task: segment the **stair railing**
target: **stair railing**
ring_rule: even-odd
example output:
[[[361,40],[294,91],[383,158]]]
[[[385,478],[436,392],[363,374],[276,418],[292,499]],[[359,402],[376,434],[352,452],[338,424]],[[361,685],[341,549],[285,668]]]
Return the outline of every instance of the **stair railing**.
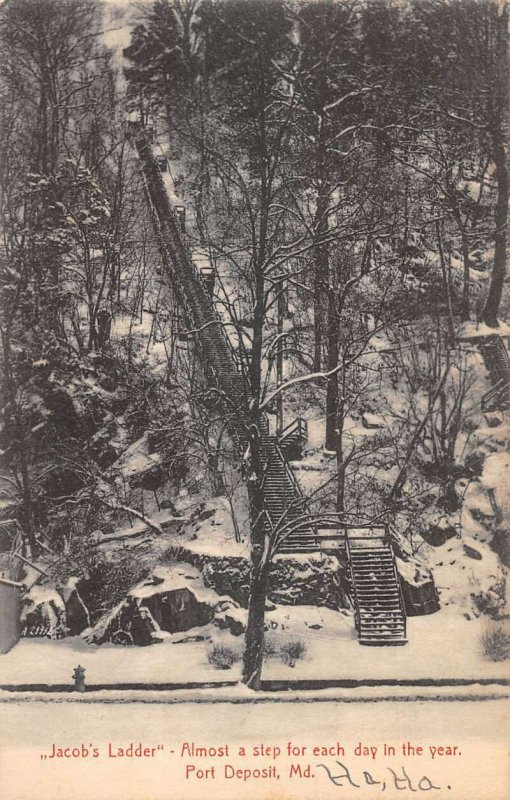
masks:
[[[397,567],[395,554],[392,545],[391,538],[388,533],[388,544],[392,557],[391,563],[397,587],[399,603],[403,621],[404,631],[404,638],[407,638],[407,617],[405,609],[405,605],[400,578]]]
[[[356,582],[354,574],[352,554],[350,544],[349,537],[346,529],[345,538],[345,546],[351,584],[352,596],[354,603],[354,620],[356,632],[360,634],[360,621],[359,600],[356,586]]]
[[[203,356],[205,372],[213,377],[214,382],[221,390],[223,382],[218,370],[221,363],[221,353],[220,340],[232,365],[231,376],[234,381],[240,376],[245,381],[238,355],[233,347],[222,320],[211,297],[206,290],[200,271],[194,262],[188,243],[182,235],[182,226],[175,210],[170,203],[161,172],[158,166],[148,134],[143,128],[137,127],[134,137],[135,146],[142,164],[142,174],[156,234],[166,268],[171,271],[171,277],[178,287],[179,298],[197,329],[194,338],[198,342]],[[302,503],[304,511],[310,518],[310,527],[315,534],[317,532],[301,489],[293,472],[275,440],[275,451],[277,457],[284,466],[285,472],[295,497]],[[213,352],[217,351],[218,363],[215,367],[212,358],[207,358],[203,346],[208,340]],[[210,331],[204,332],[204,325],[218,321],[219,338],[215,338]],[[268,461],[262,483],[263,487],[267,474]],[[297,421],[298,429],[301,421]]]
[[[306,420],[302,418],[296,418],[291,422],[279,433],[278,438],[278,443],[281,444],[288,438],[297,432],[301,438],[306,438],[307,436],[308,428]]]
[[[501,400],[505,400],[505,393],[510,404],[510,381],[502,377],[489,391],[484,394],[481,400],[481,407],[484,412],[489,412],[495,410],[497,410]],[[497,401],[496,405],[493,401]]]
[[[507,349],[501,336],[497,335],[494,343],[496,370],[502,378],[510,378],[510,358]],[[499,355],[499,360],[503,362],[503,366],[502,370],[499,368],[498,357]]]

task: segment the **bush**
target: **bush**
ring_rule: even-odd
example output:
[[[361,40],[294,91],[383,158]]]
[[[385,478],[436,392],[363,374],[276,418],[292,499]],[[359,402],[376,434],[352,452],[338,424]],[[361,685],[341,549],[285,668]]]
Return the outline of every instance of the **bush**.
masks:
[[[264,639],[264,659],[279,658],[290,667],[294,667],[296,663],[299,659],[303,658],[307,651],[307,647],[305,642],[297,637],[287,638],[283,638],[272,635],[266,635]]]
[[[232,668],[233,664],[240,660],[241,656],[240,652],[227,644],[216,642],[208,649],[208,659],[210,664],[216,669],[222,669],[224,670]]]
[[[279,647],[280,658],[290,667],[294,667],[296,663],[299,659],[303,658],[307,650],[306,644],[302,639],[294,638],[281,643]]]
[[[279,643],[276,637],[269,635],[265,635],[264,640],[264,658],[268,659],[278,657],[280,654],[280,648]]]
[[[510,658],[510,635],[503,625],[496,625],[486,630],[482,636],[482,645],[484,654],[492,661],[497,662],[503,661]]]

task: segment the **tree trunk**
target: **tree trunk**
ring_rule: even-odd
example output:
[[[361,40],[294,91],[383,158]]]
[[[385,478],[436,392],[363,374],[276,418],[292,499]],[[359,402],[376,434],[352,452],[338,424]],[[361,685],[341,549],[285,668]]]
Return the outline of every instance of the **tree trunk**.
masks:
[[[269,558],[266,549],[266,534],[263,515],[264,508],[263,469],[257,425],[252,425],[250,446],[251,454],[250,470],[255,480],[250,481],[248,488],[249,492],[251,529],[251,569],[250,592],[243,667],[243,682],[249,687],[255,690],[260,688],[263,657],[265,610],[268,580]]]
[[[314,256],[314,352],[313,367],[314,371],[320,371],[322,367],[322,351],[324,336],[324,310],[327,291],[329,264],[329,246],[324,240],[328,230],[328,218],[327,213],[328,197],[322,182],[318,193],[315,220],[315,233],[316,241],[313,248]]]
[[[337,285],[331,285],[328,290],[328,330],[327,371],[330,372],[338,366],[339,352],[339,321],[337,311]],[[325,446],[326,450],[335,451],[337,446],[337,432],[338,386],[338,373],[335,373],[328,378],[326,393],[326,425]]]
[[[345,479],[346,463],[344,459],[343,444],[343,431],[345,408],[344,398],[345,396],[345,368],[342,372],[342,390],[337,409],[336,418],[336,449],[337,471],[337,499],[336,508],[337,512],[341,514],[345,511]]]
[[[466,226],[462,220],[461,213],[457,207],[453,211],[457,224],[461,238],[461,248],[463,260],[463,288],[461,308],[461,318],[465,321],[469,320],[470,316],[470,270],[469,245],[467,235]]]
[[[442,239],[441,224],[440,220],[436,220],[436,232],[441,266],[444,285],[447,303],[448,315],[448,332],[450,343],[453,343],[455,336],[455,332],[453,314],[453,309],[451,295],[450,272],[447,268],[444,252]]]
[[[36,538],[32,496],[32,487],[29,472],[25,441],[19,442],[20,450],[20,459],[21,475],[23,491],[23,527],[29,544],[32,558],[37,558],[39,550]],[[18,429],[21,430],[21,425],[18,425]]]
[[[32,557],[37,557],[38,551],[35,528],[32,486],[29,467],[30,461],[29,457],[30,449],[21,413],[17,401],[12,369],[12,352],[9,330],[2,330],[2,347],[4,358],[4,383],[8,406],[12,409],[16,432],[15,438],[19,449],[19,458],[23,504],[23,529],[30,547]]]
[[[495,223],[496,227],[495,240],[494,261],[490,286],[482,317],[483,321],[490,327],[498,328],[498,314],[506,271],[506,256],[509,192],[509,175],[506,154],[504,145],[500,142],[495,151],[496,172],[498,189],[495,213]]]
[[[498,73],[494,88],[495,94],[495,119],[492,125],[493,156],[496,168],[497,194],[495,213],[495,241],[494,262],[490,286],[481,320],[491,327],[498,328],[498,314],[506,270],[506,255],[509,197],[509,172],[508,157],[509,107],[508,88],[509,72],[508,33],[508,7],[505,3],[503,10],[499,13],[497,23],[497,47],[496,52]]]
[[[263,660],[264,642],[265,614],[268,580],[268,564],[263,560],[259,560],[258,564],[252,563],[248,620],[245,638],[245,647],[243,661],[243,682],[250,688],[256,690],[260,689]]]

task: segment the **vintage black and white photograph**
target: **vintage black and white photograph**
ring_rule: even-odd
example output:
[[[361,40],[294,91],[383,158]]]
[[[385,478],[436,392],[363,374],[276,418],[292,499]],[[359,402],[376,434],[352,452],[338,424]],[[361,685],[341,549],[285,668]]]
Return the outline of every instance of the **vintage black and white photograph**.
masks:
[[[510,309],[507,272],[509,185],[509,6],[500,0],[4,0],[0,7],[0,334],[0,707],[6,722],[0,741],[0,781],[6,800],[212,798],[268,799],[410,797],[425,791],[434,800],[503,800],[509,790],[505,728],[510,683],[509,540]],[[120,772],[119,759],[132,759],[140,773]],[[477,747],[487,755],[474,775]],[[244,763],[238,746],[250,744]]]

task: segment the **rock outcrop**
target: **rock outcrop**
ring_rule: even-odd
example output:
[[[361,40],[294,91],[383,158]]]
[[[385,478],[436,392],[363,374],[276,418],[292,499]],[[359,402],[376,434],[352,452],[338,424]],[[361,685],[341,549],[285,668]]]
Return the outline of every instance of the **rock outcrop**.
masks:
[[[432,614],[440,610],[439,599],[431,571],[413,558],[406,560],[397,557],[397,565],[405,608],[407,616],[416,616]]]
[[[49,586],[41,586],[36,584],[29,589],[22,599],[21,616],[22,636],[31,637],[38,637],[42,636],[57,639],[63,638],[67,635],[66,618],[66,610],[64,600],[57,590]]]
[[[32,637],[42,636],[57,639],[77,635],[90,626],[90,617],[89,612],[79,592],[80,579],[71,576],[64,586],[56,588],[48,584],[35,584],[23,595],[21,618],[23,636]]]
[[[235,602],[230,597],[221,597],[212,590],[205,587],[199,570],[185,564],[157,567],[150,577],[133,588],[124,600],[100,619],[94,627],[85,631],[84,637],[89,643],[102,644],[108,642],[119,644],[144,646],[160,641],[178,632],[184,632],[213,623],[238,635],[245,629],[245,623]]]

